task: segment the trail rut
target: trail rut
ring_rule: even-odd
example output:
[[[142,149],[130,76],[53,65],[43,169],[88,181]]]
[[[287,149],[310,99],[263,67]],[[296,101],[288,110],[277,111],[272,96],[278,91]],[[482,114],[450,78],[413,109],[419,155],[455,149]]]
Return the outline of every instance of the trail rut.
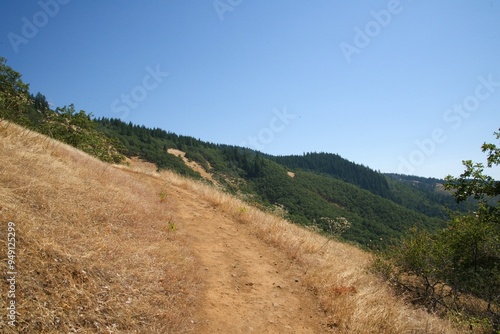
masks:
[[[206,201],[180,187],[176,187],[171,202],[180,231],[184,235],[200,261],[205,293],[196,318],[196,333],[314,333],[327,332],[326,326],[322,325],[322,314],[312,293],[301,284],[300,271],[285,256],[275,249],[265,244],[254,236],[248,228]]]

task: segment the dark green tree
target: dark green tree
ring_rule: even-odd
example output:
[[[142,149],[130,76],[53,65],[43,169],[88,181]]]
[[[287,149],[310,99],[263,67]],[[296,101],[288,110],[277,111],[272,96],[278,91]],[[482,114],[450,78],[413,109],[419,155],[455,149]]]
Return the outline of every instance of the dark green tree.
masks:
[[[10,120],[16,120],[20,123],[27,123],[27,113],[31,101],[29,97],[29,85],[24,83],[21,79],[21,74],[6,65],[6,59],[0,56],[0,117]]]
[[[482,163],[474,163],[470,160],[463,161],[466,170],[457,178],[447,175],[445,188],[454,191],[454,195],[458,202],[464,201],[472,197],[479,201],[479,207],[477,211],[464,215],[457,216],[450,225],[447,236],[452,256],[452,263],[453,269],[450,276],[453,284],[465,292],[474,294],[488,301],[488,310],[492,311],[491,304],[500,304],[500,181],[484,173],[486,168],[491,169],[500,166],[500,148],[492,143],[484,143],[481,150],[488,155],[486,165]],[[495,132],[496,140],[500,139],[500,130]],[[497,313],[496,321],[499,321]]]
[[[484,143],[481,150],[487,154],[487,162],[486,166],[482,163],[474,163],[470,160],[463,161],[466,170],[457,178],[447,175],[445,188],[449,190],[456,191],[454,195],[459,202],[463,201],[471,197],[481,201],[483,209],[498,209],[499,198],[496,198],[496,205],[492,205],[491,200],[495,201],[495,197],[500,195],[500,181],[484,173],[485,168],[491,168],[500,165],[500,148],[491,143]],[[500,139],[500,128],[499,132],[495,132],[496,139]]]
[[[31,96],[32,102],[33,100],[33,105],[35,109],[36,110],[40,112],[45,112],[49,110],[50,108],[49,104],[45,96],[39,92],[38,92],[36,96]]]

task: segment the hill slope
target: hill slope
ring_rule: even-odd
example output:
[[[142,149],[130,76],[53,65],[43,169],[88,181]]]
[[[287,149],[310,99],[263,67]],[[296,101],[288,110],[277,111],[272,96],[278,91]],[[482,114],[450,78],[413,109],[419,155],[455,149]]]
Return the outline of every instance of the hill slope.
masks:
[[[199,174],[186,166],[180,158],[167,154],[168,150],[180,150],[186,153],[185,158],[199,164],[209,173],[229,192],[242,194],[256,203],[268,207],[276,205],[284,208],[288,213],[287,218],[302,225],[314,225],[328,233],[328,227],[321,224],[321,218],[334,219],[345,217],[351,222],[351,229],[343,236],[347,239],[363,245],[377,248],[386,245],[390,240],[399,238],[405,231],[416,225],[432,230],[441,227],[447,214],[444,204],[454,201],[450,196],[440,195],[449,201],[438,203],[421,191],[368,168],[348,161],[337,155],[324,153],[311,153],[300,156],[289,156],[275,157],[239,147],[220,145],[204,142],[191,137],[181,136],[158,129],[151,129],[114,119],[102,118],[98,120],[100,130],[111,138],[119,141],[123,144],[122,152],[126,155],[134,154],[155,164],[160,168],[172,169],[182,174],[202,178]],[[296,176],[292,179],[288,174],[292,170]],[[173,163],[174,158],[179,159]]]
[[[15,328],[8,325],[3,314],[0,321],[0,331],[4,333],[56,333],[77,331],[86,333],[131,332],[184,332],[192,327],[191,321],[201,288],[195,257],[192,250],[185,246],[184,241],[169,230],[170,211],[159,199],[160,182],[142,174],[130,174],[99,161],[71,147],[10,124],[0,121],[0,195],[1,249],[7,251],[6,222],[14,222],[16,227],[16,288],[15,299],[17,315]],[[8,287],[6,280],[1,280],[2,297],[6,295]],[[8,299],[0,297],[0,309],[5,310]],[[2,261],[2,272],[6,273],[6,261]]]
[[[374,332],[452,333],[458,331],[445,322],[405,305],[392,294],[388,287],[367,271],[372,257],[357,248],[327,239],[249,206],[204,184],[183,178],[170,172],[157,173],[137,164],[129,167],[108,165],[68,146],[2,121],[0,125],[0,223],[0,248],[7,250],[7,222],[14,222],[16,231],[16,282],[15,286],[16,326],[12,328],[3,316],[0,321],[0,331],[7,333],[55,333],[76,331],[86,333],[215,333],[262,333]],[[1,280],[2,296],[9,288],[9,282]],[[7,298],[1,298],[0,309],[6,310]],[[5,257],[0,270],[8,272]]]

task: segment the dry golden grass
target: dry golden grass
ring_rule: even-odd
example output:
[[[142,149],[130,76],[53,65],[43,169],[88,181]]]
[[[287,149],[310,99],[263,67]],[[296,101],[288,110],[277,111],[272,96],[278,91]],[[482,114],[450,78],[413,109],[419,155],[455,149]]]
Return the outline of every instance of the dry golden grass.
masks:
[[[183,234],[171,229],[177,216],[169,206],[169,187],[178,187],[188,190],[241,223],[256,236],[288,257],[291,265],[301,268],[304,287],[314,294],[325,313],[325,321],[333,333],[464,333],[449,322],[412,307],[396,297],[389,287],[368,270],[373,260],[370,254],[350,245],[331,240],[252,207],[237,199],[203,183],[191,181],[170,172],[157,173],[153,170],[107,165],[68,146],[10,124],[0,121],[0,239],[1,273],[6,273],[7,221],[16,222],[17,250],[17,328],[11,328],[6,322],[6,317],[1,315],[0,332],[45,333],[180,333],[193,331],[203,284],[198,261],[185,241]],[[3,278],[0,284],[2,295],[8,288],[7,281]],[[0,298],[0,309],[6,310],[6,298]]]
[[[112,167],[68,146],[5,122],[0,122],[0,244],[2,263],[1,272],[6,274],[7,238],[7,222],[11,221],[16,223],[17,276],[16,281],[17,326],[13,328],[6,323],[6,314],[1,314],[0,333],[45,333],[111,333],[116,332],[139,333],[182,333],[190,331],[200,284],[195,258],[177,233],[168,227],[172,215],[168,206],[158,195],[163,185],[161,181],[143,174],[126,172]],[[3,296],[9,287],[5,278],[0,284]],[[7,298],[0,298],[0,309],[5,311]]]
[[[329,239],[293,224],[275,215],[263,212],[230,195],[215,190],[210,186],[189,181],[170,172],[163,172],[161,176],[175,184],[198,193],[202,197],[234,217],[234,219],[249,227],[257,237],[286,254],[293,264],[300,266],[304,274],[301,281],[316,295],[328,321],[329,327],[337,333],[471,333],[465,328],[460,328],[455,324],[409,305],[396,295],[391,288],[369,269],[373,260],[373,255],[352,245]]]

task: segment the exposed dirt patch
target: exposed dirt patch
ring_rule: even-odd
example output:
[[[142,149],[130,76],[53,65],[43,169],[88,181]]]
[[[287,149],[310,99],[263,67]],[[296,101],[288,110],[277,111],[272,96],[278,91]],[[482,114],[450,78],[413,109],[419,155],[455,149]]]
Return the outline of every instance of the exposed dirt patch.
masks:
[[[177,186],[171,204],[175,209],[180,233],[186,234],[194,251],[199,257],[206,292],[197,322],[196,333],[316,333],[325,332],[329,329],[322,325],[324,315],[319,309],[318,304],[311,292],[302,285],[300,272],[290,262],[285,255],[258,240],[245,225],[238,223],[231,217],[204,200]]]
[[[130,158],[126,158],[125,161],[125,165],[115,165],[117,168],[130,170],[139,173],[150,175],[159,175],[157,172],[157,166],[153,163],[148,162],[143,160],[138,157],[134,157]]]
[[[174,155],[181,157],[186,165],[195,171],[199,173],[204,178],[208,180],[209,180],[215,184],[218,184],[216,183],[218,182],[213,179],[212,174],[208,173],[201,165],[194,161],[191,161],[185,157],[186,153],[182,151],[175,149],[168,149],[167,152]]]

